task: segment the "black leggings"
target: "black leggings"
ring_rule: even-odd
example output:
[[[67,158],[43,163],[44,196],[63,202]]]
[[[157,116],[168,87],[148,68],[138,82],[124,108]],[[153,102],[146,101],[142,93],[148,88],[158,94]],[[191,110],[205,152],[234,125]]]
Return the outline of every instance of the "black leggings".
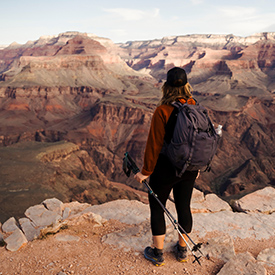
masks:
[[[188,234],[192,229],[192,216],[190,207],[190,203],[194,184],[198,171],[187,171],[183,174],[181,178],[176,176],[175,169],[166,156],[160,154],[154,171],[150,177],[149,185],[150,185],[153,191],[157,194],[159,199],[164,206],[166,205],[166,202],[172,189],[173,189],[174,200],[178,218],[178,222]],[[157,201],[153,196],[149,194],[149,201],[151,213],[151,228],[153,236],[162,235],[166,233],[165,219],[163,210]]]

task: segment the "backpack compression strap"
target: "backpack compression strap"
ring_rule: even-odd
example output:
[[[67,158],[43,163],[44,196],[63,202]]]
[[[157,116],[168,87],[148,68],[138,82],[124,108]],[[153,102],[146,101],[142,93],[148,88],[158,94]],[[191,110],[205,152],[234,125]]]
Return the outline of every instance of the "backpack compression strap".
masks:
[[[181,177],[190,164],[191,160],[192,159],[195,146],[195,144],[196,136],[198,132],[198,128],[192,116],[190,115],[189,117],[193,125],[194,129],[192,140],[190,152],[188,160],[185,163],[181,171],[181,172],[176,176]],[[186,112],[190,112],[188,106],[189,105],[186,105],[182,107],[186,109]]]

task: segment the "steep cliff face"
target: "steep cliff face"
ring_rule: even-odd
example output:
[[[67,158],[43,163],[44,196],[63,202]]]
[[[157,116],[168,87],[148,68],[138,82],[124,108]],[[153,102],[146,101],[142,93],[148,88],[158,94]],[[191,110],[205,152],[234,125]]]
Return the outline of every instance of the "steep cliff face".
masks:
[[[94,164],[108,179],[126,183],[136,188],[142,187],[132,179],[127,179],[121,170],[123,153],[128,150],[141,168],[143,153],[149,129],[151,116],[161,96],[160,88],[168,69],[174,66],[180,66],[186,69],[197,100],[207,107],[214,123],[223,125],[223,136],[210,173],[203,173],[197,183],[199,189],[229,197],[247,193],[270,184],[274,185],[275,171],[273,143],[275,138],[274,133],[274,34],[261,34],[245,39],[232,36],[196,36],[172,37],[154,41],[128,43],[119,47],[108,40],[85,34],[69,33],[51,37],[46,37],[22,46],[9,47],[0,51],[0,144],[5,146],[24,141],[53,142],[63,140],[71,141],[89,154]]]
[[[81,150],[80,146],[72,143],[63,141],[51,143],[52,142],[22,142],[22,141],[11,146],[0,148],[1,157],[0,162],[0,171],[1,175],[0,190],[0,202],[1,206],[0,211],[0,221],[2,222],[12,215],[19,217],[23,215],[26,207],[45,199],[51,196],[55,196],[68,202],[73,200],[77,200],[83,202],[89,202],[93,204],[97,204],[121,198],[140,200],[139,196],[133,190],[113,185],[98,168],[93,159],[85,150]]]

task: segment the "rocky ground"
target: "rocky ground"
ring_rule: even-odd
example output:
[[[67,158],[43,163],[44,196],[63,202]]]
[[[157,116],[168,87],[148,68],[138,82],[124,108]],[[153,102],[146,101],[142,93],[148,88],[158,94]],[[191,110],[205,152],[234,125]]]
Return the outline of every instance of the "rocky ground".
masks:
[[[275,240],[274,235],[275,221],[274,217],[273,188],[265,188],[247,196],[235,203],[246,213],[233,212],[228,204],[221,200],[215,195],[204,195],[195,189],[192,200],[192,208],[194,220],[194,229],[190,236],[197,243],[202,242],[201,250],[204,256],[200,258],[201,265],[193,261],[193,255],[189,253],[187,263],[180,263],[175,260],[172,250],[177,234],[173,227],[167,222],[167,233],[165,249],[165,265],[161,267],[156,267],[145,259],[142,254],[144,247],[151,244],[151,235],[149,227],[149,209],[147,204],[138,201],[118,200],[99,205],[81,204],[77,202],[63,203],[56,199],[48,199],[41,204],[28,208],[25,213],[26,217],[16,221],[13,217],[3,223],[1,236],[8,245],[0,248],[0,274],[56,274],[60,275],[69,274],[189,274],[248,275],[252,274],[275,275]],[[259,203],[256,207],[258,213],[255,213],[255,203],[252,208],[251,201],[261,197],[264,208]],[[21,237],[15,237],[18,223],[22,226]],[[167,206],[174,216],[173,204],[169,202]],[[30,220],[33,228],[26,226],[26,220]]]
[[[171,252],[165,253],[165,265],[161,267],[156,267],[146,260],[143,256],[141,252],[132,249],[128,251],[124,248],[118,249],[114,246],[107,244],[102,241],[102,237],[109,233],[125,229],[127,225],[115,220],[110,220],[101,227],[94,227],[94,224],[87,220],[62,231],[55,235],[50,235],[42,240],[36,240],[28,244],[17,252],[12,252],[8,251],[4,248],[0,248],[0,274],[6,275],[17,274],[57,274],[61,275],[66,274],[144,274],[191,274],[195,275],[210,274],[217,274],[224,264],[222,260],[214,258],[207,259],[201,257],[201,267],[196,263],[192,263],[192,258],[190,255],[187,263],[178,263]],[[275,238],[263,241],[256,241],[252,239],[238,240],[234,242],[237,254],[248,251],[256,258],[260,249],[267,248],[271,246],[275,247]],[[271,275],[275,273],[275,269],[271,267],[266,266],[267,274]],[[237,274],[249,274],[247,273],[234,273]]]

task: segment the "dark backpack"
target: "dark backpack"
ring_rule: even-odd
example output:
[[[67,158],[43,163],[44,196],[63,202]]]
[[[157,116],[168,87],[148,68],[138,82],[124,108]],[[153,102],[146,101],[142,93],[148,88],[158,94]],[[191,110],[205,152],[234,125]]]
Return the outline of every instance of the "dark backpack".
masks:
[[[177,176],[181,177],[186,170],[191,171],[202,170],[200,169],[210,170],[210,163],[216,152],[219,136],[216,132],[205,108],[197,103],[195,105],[185,104],[178,102],[171,103],[175,108],[171,115],[165,128],[166,132],[164,140],[164,145],[161,152],[168,157],[171,162],[177,169]]]

